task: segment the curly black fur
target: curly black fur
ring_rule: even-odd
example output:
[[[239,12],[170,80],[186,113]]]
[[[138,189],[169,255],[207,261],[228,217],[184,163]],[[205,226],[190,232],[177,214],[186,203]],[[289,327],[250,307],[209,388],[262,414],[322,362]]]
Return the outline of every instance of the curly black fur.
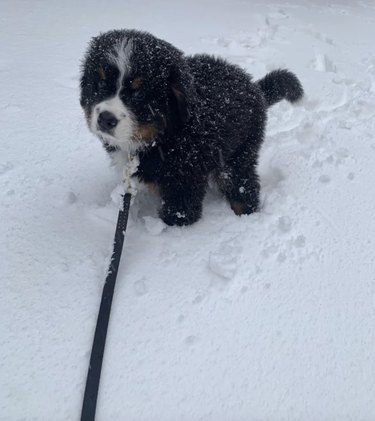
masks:
[[[303,95],[303,89],[301,83],[295,75],[289,71],[284,69],[280,69],[271,72],[257,82],[264,94],[268,107],[284,99],[286,99],[292,103],[298,101]]]
[[[239,67],[224,60],[207,55],[186,56],[170,44],[144,32],[123,30],[104,33],[92,40],[83,63],[81,83],[81,103],[92,128],[93,110],[96,104],[105,104],[106,100],[118,95],[126,111],[135,120],[134,127],[150,124],[156,130],[151,138],[147,138],[137,150],[140,162],[136,175],[140,181],[156,184],[160,191],[162,202],[160,216],[168,225],[186,225],[194,223],[201,217],[203,200],[207,188],[208,176],[212,175],[236,214],[250,214],[258,209],[260,185],[257,173],[258,154],[264,137],[267,107],[283,99],[293,102],[304,96],[302,86],[294,74],[286,70],[274,71],[258,82],[253,82],[251,76]],[[132,41],[125,75],[118,85],[120,72],[108,57],[116,44]],[[109,153],[117,153],[122,147],[114,135],[106,138],[104,143]],[[131,89],[139,77],[142,82],[141,88]],[[105,79],[105,88],[99,81]]]

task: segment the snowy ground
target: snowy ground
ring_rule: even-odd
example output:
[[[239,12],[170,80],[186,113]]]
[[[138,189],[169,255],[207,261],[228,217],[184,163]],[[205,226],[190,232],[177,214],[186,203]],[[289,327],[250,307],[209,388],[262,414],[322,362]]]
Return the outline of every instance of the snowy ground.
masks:
[[[144,29],[170,41],[188,53],[205,52],[223,56],[247,69],[257,78],[276,67],[288,67],[302,79],[307,95],[299,107],[281,103],[270,110],[268,132],[259,169],[263,188],[263,209],[259,214],[237,218],[215,191],[207,194],[202,221],[189,228],[166,228],[156,217],[156,198],[139,197],[133,208],[115,296],[98,405],[98,420],[191,421],[252,420],[354,421],[375,420],[375,264],[374,260],[375,150],[375,49],[374,45],[375,3],[370,0],[326,2],[293,0],[274,2],[227,0],[178,2],[171,0],[118,0],[89,2],[2,0],[0,23],[0,137],[0,282],[0,421],[78,420],[98,306],[117,216],[116,175],[100,145],[87,130],[78,101],[79,63],[89,38],[104,30],[122,27]]]

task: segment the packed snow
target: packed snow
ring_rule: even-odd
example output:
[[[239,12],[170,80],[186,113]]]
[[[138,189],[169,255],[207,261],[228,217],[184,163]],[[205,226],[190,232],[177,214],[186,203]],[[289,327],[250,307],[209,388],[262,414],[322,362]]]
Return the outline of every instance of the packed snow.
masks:
[[[115,171],[100,144],[87,129],[79,103],[79,66],[89,39],[102,31],[117,28],[145,29],[190,54],[206,52],[226,58],[259,78],[275,68],[288,68],[301,78],[307,97],[296,107],[284,101],[271,109],[259,170],[262,187],[262,210],[258,213],[238,218],[213,187],[206,196],[202,220],[187,228],[168,227],[157,217],[158,197],[139,191],[132,207],[112,310],[97,410],[97,420],[203,420],[208,421],[235,420],[362,421],[375,419],[375,265],[374,261],[375,151],[375,4],[372,0],[298,1],[192,0],[188,2],[132,0],[77,2],[3,0],[1,4],[0,49],[1,131],[0,154],[0,321],[0,417],[2,421],[79,419],[94,329],[121,199],[121,174]]]

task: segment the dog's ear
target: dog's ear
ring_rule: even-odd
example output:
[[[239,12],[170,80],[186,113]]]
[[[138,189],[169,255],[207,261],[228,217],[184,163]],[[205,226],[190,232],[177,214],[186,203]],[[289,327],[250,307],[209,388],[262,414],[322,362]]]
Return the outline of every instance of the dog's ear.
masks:
[[[179,65],[173,65],[170,70],[169,79],[170,101],[171,111],[178,126],[183,126],[190,118],[194,100],[194,90],[191,77],[186,65],[182,63]]]

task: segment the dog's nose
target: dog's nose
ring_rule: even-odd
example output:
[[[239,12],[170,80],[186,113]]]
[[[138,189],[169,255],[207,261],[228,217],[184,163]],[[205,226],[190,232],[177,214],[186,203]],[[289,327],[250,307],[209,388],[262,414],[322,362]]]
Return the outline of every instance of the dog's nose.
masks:
[[[111,113],[107,111],[104,111],[99,114],[98,119],[98,124],[100,129],[104,132],[108,132],[116,126],[118,122],[117,118]]]

